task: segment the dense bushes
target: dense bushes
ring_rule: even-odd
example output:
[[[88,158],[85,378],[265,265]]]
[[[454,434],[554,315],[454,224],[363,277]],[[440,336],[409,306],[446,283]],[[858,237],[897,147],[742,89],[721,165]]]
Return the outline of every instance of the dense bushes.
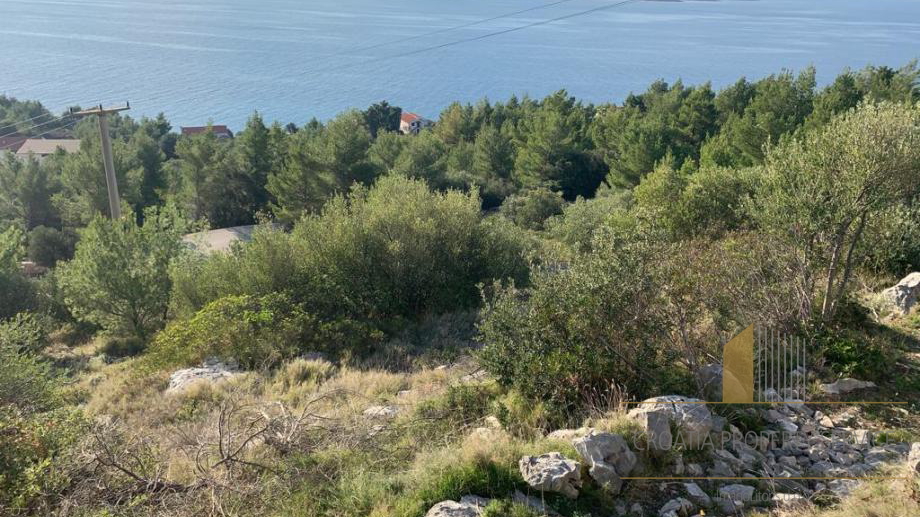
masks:
[[[52,371],[50,364],[37,357],[36,351],[44,345],[44,333],[36,327],[36,323],[29,317],[0,324],[0,407],[10,405],[33,411],[48,409],[58,401],[57,377]]]
[[[656,387],[673,352],[659,347],[652,338],[659,327],[650,308],[655,296],[648,267],[653,257],[652,250],[633,236],[613,234],[597,241],[597,249],[562,272],[538,274],[529,293],[514,287],[500,288],[495,298],[487,304],[481,330],[483,340],[487,345],[481,356],[484,363],[502,384],[515,387],[529,397],[546,401],[557,409],[572,409],[590,389],[607,389],[611,382],[628,386],[632,395],[641,396]]]
[[[174,318],[188,318],[209,302],[228,295],[245,295],[259,296],[292,289],[298,281],[299,250],[290,234],[274,226],[262,225],[256,229],[250,242],[234,246],[229,254],[218,253],[209,255],[189,253],[175,259],[170,269],[172,288],[170,309]]]
[[[301,273],[308,283],[317,285],[316,292],[325,296],[315,302],[327,305],[335,299],[329,310],[340,311],[342,301],[347,301],[356,316],[374,318],[410,318],[475,306],[479,300],[477,284],[495,279],[513,278],[522,282],[526,277],[522,240],[512,228],[496,219],[484,219],[480,213],[480,202],[477,195],[451,191],[444,193],[431,192],[424,181],[392,176],[381,179],[372,189],[355,187],[348,198],[336,198],[327,204],[322,214],[305,218],[294,228],[294,238],[302,248]]]
[[[541,230],[544,226],[544,222],[552,216],[560,214],[565,206],[561,193],[557,193],[545,188],[537,188],[519,194],[515,194],[506,198],[500,209],[502,214],[521,227],[534,230]]]
[[[314,315],[307,313],[284,294],[277,293],[259,297],[243,295],[224,297],[208,304],[191,319],[177,322],[158,335],[151,349],[153,363],[161,366],[196,363],[207,357],[235,360],[245,367],[259,367],[276,365],[281,359],[289,359],[307,351],[327,350],[334,344],[347,348],[348,333],[357,330],[340,322],[333,324],[321,324]]]
[[[683,239],[701,236],[717,237],[723,233],[750,226],[745,204],[753,193],[759,174],[758,169],[731,169],[712,166],[706,166],[699,170],[675,169],[667,163],[663,163],[646,176],[634,190],[637,213],[655,226],[664,230],[670,239]]]
[[[176,288],[173,306],[180,313],[190,313],[209,301],[228,294],[262,295],[285,290],[311,313],[328,322],[344,318],[390,326],[402,319],[411,319],[475,306],[479,303],[478,283],[507,278],[526,281],[527,268],[523,256],[525,243],[512,225],[498,218],[482,218],[478,196],[454,191],[441,193],[431,192],[424,181],[396,176],[383,177],[373,188],[354,187],[349,195],[332,199],[320,214],[305,216],[289,234],[273,230],[258,232],[253,241],[234,251],[232,255],[189,259],[172,270]]]
[[[60,378],[53,370],[51,364],[39,357],[36,352],[45,345],[47,337],[40,323],[32,316],[19,315],[12,320],[0,324],[0,514],[6,515],[31,509],[37,514],[51,513],[41,505],[49,503],[66,483],[66,477],[56,462],[60,454],[77,440],[81,433],[82,418],[77,410],[59,408],[62,402]]]
[[[76,233],[70,229],[63,231],[55,228],[43,226],[38,226],[29,233],[28,240],[28,257],[37,264],[47,267],[54,267],[58,261],[71,259],[74,253],[77,239]]]
[[[54,505],[72,481],[62,465],[69,463],[65,457],[73,452],[72,446],[80,439],[86,427],[86,420],[78,411],[70,409],[57,409],[42,413],[33,413],[14,406],[0,405],[0,514],[9,515],[29,514],[34,515],[50,515]]]
[[[35,302],[35,290],[31,282],[21,274],[19,262],[23,257],[24,235],[17,227],[11,227],[0,233],[0,320],[11,317],[22,311],[32,308]]]
[[[0,323],[0,347],[10,347],[16,350],[32,352],[36,352],[47,346],[48,338],[45,326],[36,315],[29,313],[21,313],[8,320]]]
[[[161,211],[147,210],[144,225],[138,225],[131,217],[113,221],[97,217],[83,232],[74,259],[59,266],[58,276],[67,306],[76,317],[98,325],[110,332],[126,332],[145,339],[165,323],[170,290],[168,264],[184,249],[180,239],[187,226],[184,220],[174,209],[166,208]]]

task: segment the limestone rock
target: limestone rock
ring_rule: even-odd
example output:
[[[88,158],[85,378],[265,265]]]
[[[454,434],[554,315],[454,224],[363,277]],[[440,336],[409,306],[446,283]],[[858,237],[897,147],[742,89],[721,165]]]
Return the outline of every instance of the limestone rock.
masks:
[[[884,290],[881,295],[899,310],[903,314],[907,314],[915,304],[920,293],[920,272],[912,272],[901,280],[894,286]]]
[[[584,427],[577,429],[560,429],[553,431],[547,435],[548,439],[564,441],[568,442],[581,437],[593,431],[593,429]]]
[[[183,369],[175,371],[170,377],[167,393],[177,393],[183,391],[191,385],[200,381],[205,382],[216,383],[230,378],[239,373],[238,369],[231,363],[226,363],[212,358],[204,361],[200,367]]]
[[[715,460],[712,467],[710,467],[708,472],[710,477],[734,477],[736,474],[729,466],[725,461]]]
[[[859,485],[859,481],[854,479],[835,479],[828,482],[828,489],[838,497],[840,498],[844,498],[850,495]]]
[[[820,388],[823,393],[830,395],[837,395],[846,394],[856,390],[877,387],[872,381],[863,381],[851,378],[844,378],[833,383],[825,384],[821,384]]]
[[[682,483],[688,495],[689,499],[698,505],[704,507],[709,507],[712,505],[712,501],[708,494],[699,487],[696,483],[689,482],[687,483]]]
[[[908,466],[912,473],[916,475],[920,475],[920,442],[914,442],[911,446],[907,462]]]
[[[776,493],[772,498],[773,503],[777,506],[785,507],[802,505],[807,504],[808,500],[803,496],[799,494],[785,493]]]
[[[732,484],[724,486],[719,489],[719,496],[720,498],[742,503],[751,501],[755,490],[754,487],[740,484]]]
[[[390,419],[395,417],[399,412],[399,408],[395,406],[381,406],[371,406],[364,410],[363,416],[373,419]]]
[[[459,502],[448,500],[436,504],[426,513],[426,517],[479,517],[482,513],[484,509],[489,503],[489,499],[483,498],[476,496],[463,496]]]
[[[525,481],[531,487],[541,491],[558,492],[570,498],[576,498],[581,485],[580,466],[578,462],[566,459],[560,452],[551,452],[538,456],[524,456],[519,463],[519,469]]]
[[[722,365],[718,364],[708,364],[699,369],[698,374],[703,390],[701,396],[706,397],[706,400],[718,402],[722,400],[722,378],[723,372]]]
[[[655,454],[660,454],[671,450],[673,443],[673,437],[671,432],[670,419],[670,415],[663,411],[644,411],[642,412],[630,413],[631,417],[636,420],[643,430],[649,451]]]
[[[695,509],[695,507],[691,501],[683,498],[678,498],[668,501],[659,511],[659,517],[688,517]]]
[[[658,422],[652,422],[647,415],[654,413],[666,415],[669,421],[679,429],[680,435],[679,440],[692,449],[701,446],[709,435],[713,425],[712,414],[706,405],[701,400],[675,395],[670,395],[648,399],[627,414],[636,419],[647,428],[651,422],[657,425],[655,431],[663,433]]]
[[[870,430],[862,429],[858,429],[853,432],[853,438],[852,443],[858,448],[866,448],[872,445],[873,436]]]
[[[705,475],[705,471],[701,465],[697,463],[690,463],[686,465],[686,471],[689,476],[694,477],[701,477]]]
[[[586,435],[573,441],[574,448],[590,467],[589,473],[594,480],[612,494],[618,494],[622,486],[621,476],[627,476],[635,466],[637,461],[636,455],[630,450],[625,439],[618,435],[604,432],[596,433],[592,431]]]

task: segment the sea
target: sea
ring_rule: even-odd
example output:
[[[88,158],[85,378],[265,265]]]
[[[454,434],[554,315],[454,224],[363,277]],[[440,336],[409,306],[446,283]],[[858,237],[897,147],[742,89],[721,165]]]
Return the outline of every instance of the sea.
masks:
[[[361,109],[382,100],[433,119],[451,102],[504,101],[512,95],[541,97],[561,89],[589,103],[617,102],[659,79],[695,84],[709,81],[718,89],[745,76],[752,80],[786,69],[796,71],[815,65],[819,83],[826,84],[846,68],[859,69],[869,64],[899,67],[920,56],[920,0],[706,0],[665,1],[543,0],[0,0],[0,94],[41,101],[56,113],[69,107],[130,102],[132,117],[166,115],[174,126],[224,124],[239,130],[255,109],[266,119],[301,125],[314,117],[324,121],[351,107]]]

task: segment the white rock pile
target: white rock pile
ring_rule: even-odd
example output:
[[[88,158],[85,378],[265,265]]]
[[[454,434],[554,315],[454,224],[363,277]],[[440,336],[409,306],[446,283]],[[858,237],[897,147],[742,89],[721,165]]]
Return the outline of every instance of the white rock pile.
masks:
[[[685,463],[679,455],[670,463],[671,476],[692,478],[707,477],[714,479],[660,484],[665,502],[655,513],[660,517],[691,517],[697,515],[735,515],[750,507],[768,504],[778,507],[806,505],[817,495],[826,494],[844,497],[859,485],[859,479],[889,464],[907,459],[910,470],[920,475],[920,443],[875,443],[871,431],[857,427],[855,411],[826,415],[797,400],[778,402],[762,409],[746,409],[751,417],[760,417],[768,423],[766,430],[746,435],[695,399],[674,395],[650,399],[628,414],[647,432],[670,439],[672,429],[705,451],[695,462]],[[534,495],[514,492],[513,500],[531,507],[540,515],[557,515],[538,494],[555,493],[573,499],[578,497],[584,483],[593,483],[613,496],[621,493],[627,478],[642,462],[623,436],[590,428],[556,430],[547,437],[572,443],[581,461],[573,460],[556,451],[520,458],[519,471]],[[458,502],[444,501],[431,508],[427,517],[475,517],[489,501],[476,497]],[[618,499],[611,515],[648,515],[639,503]],[[768,484],[760,480],[765,477],[773,478]],[[837,382],[838,387],[854,384]],[[648,450],[653,454],[661,450]]]
[[[178,393],[183,391],[193,384],[200,382],[216,383],[230,378],[240,373],[236,365],[228,362],[223,362],[215,358],[209,358],[204,361],[200,367],[182,369],[178,370],[171,374],[168,387],[166,393]]]

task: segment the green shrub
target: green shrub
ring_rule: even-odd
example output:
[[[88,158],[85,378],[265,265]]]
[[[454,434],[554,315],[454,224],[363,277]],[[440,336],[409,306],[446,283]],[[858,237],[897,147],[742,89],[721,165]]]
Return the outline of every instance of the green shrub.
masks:
[[[512,390],[496,400],[493,404],[493,412],[498,419],[504,429],[514,436],[527,438],[531,438],[537,433],[550,427],[549,416],[542,402],[531,400]]]
[[[841,332],[830,332],[820,338],[822,354],[828,365],[836,374],[857,377],[861,379],[879,381],[887,379],[896,360],[891,351],[867,334],[839,331]]]
[[[602,227],[614,217],[627,217],[626,212],[632,201],[631,196],[632,190],[618,190],[607,195],[590,199],[579,198],[573,203],[566,206],[562,214],[552,217],[546,221],[545,226],[551,236],[556,239],[561,241],[577,251],[590,251],[595,231]]]
[[[638,213],[653,225],[664,230],[671,238],[679,239],[703,235],[718,236],[727,231],[733,231],[748,225],[745,203],[746,199],[754,193],[759,173],[757,169],[731,169],[708,165],[696,171],[676,170],[664,162],[644,178],[634,191]]]
[[[104,343],[99,351],[104,354],[109,361],[138,355],[146,349],[146,343],[142,340],[133,336],[112,336],[104,338]]]
[[[517,388],[526,397],[542,401],[555,413],[576,409],[587,392],[607,389],[612,382],[624,387],[631,395],[639,397],[651,393],[660,372],[672,360],[667,349],[656,346],[656,334],[662,330],[653,307],[654,300],[648,267],[653,258],[652,250],[639,239],[628,235],[611,234],[608,238],[598,239],[599,249],[580,258],[562,272],[536,274],[533,288],[525,291],[515,287],[499,288],[484,310],[480,331],[484,346],[480,359],[501,384]]]
[[[181,237],[188,227],[186,222],[174,208],[150,209],[145,213],[144,224],[140,227],[131,216],[115,221],[96,217],[83,232],[73,260],[58,265],[58,276],[67,306],[77,318],[99,325],[108,332],[132,334],[144,340],[165,323],[170,287],[168,272],[169,263],[183,251]]]
[[[0,513],[15,515],[20,514],[49,515],[55,499],[70,483],[67,470],[63,468],[70,453],[69,449],[82,436],[87,422],[77,410],[61,409],[38,414],[32,414],[12,406],[0,406]]]
[[[500,210],[501,214],[508,218],[521,227],[533,230],[543,230],[544,222],[551,217],[562,213],[566,204],[560,192],[555,192],[546,188],[535,188],[524,192],[508,196],[502,204]]]
[[[479,196],[456,191],[432,192],[424,181],[389,175],[380,179],[372,189],[356,185],[348,195],[330,199],[320,214],[307,215],[297,223],[291,235],[277,230],[258,232],[252,242],[242,245],[231,254],[187,259],[173,268],[174,292],[173,311],[182,317],[227,294],[259,296],[284,291],[323,321],[335,321],[343,318],[398,331],[404,321],[478,306],[480,300],[477,283],[508,278],[526,281],[525,238],[508,223],[481,216]]]
[[[32,310],[37,306],[38,302],[36,294],[35,283],[17,272],[6,274],[0,272],[0,319],[6,319],[14,316],[19,313]]]
[[[44,226],[38,226],[30,231],[28,238],[28,257],[38,264],[48,267],[54,267],[58,261],[69,260],[74,256],[77,239],[76,233],[69,229],[64,231]]]
[[[441,396],[424,401],[416,408],[414,416],[419,425],[410,426],[410,432],[417,443],[450,443],[472,426],[476,426],[481,419],[488,415],[494,400],[498,394],[497,386],[493,384],[476,384],[452,386]]]
[[[48,345],[48,335],[44,324],[36,315],[28,313],[20,313],[7,321],[0,323],[0,347],[5,347],[22,352],[36,352]]]
[[[910,202],[893,208],[880,215],[877,224],[870,226],[866,229],[866,238],[871,244],[866,247],[868,265],[877,272],[885,273],[900,278],[910,272],[920,269],[920,196],[915,196]]]
[[[234,360],[247,367],[271,366],[306,351],[320,351],[339,352],[331,346],[347,342],[353,329],[345,323],[323,324],[284,294],[271,294],[262,297],[246,296],[228,296],[210,303],[189,320],[175,322],[158,335],[151,346],[152,361],[158,366],[194,364],[208,357]]]
[[[11,405],[31,410],[43,410],[51,407],[58,401],[59,397],[56,381],[56,377],[48,363],[40,359],[33,353],[28,350],[36,345],[31,342],[25,350],[16,342],[9,343],[4,339],[0,337],[0,406]]]
[[[24,255],[23,250],[24,237],[22,232],[16,227],[11,227],[0,233],[0,320],[7,319],[21,312],[34,308],[36,302],[35,291],[32,282],[21,274],[20,263]]]
[[[479,196],[455,191],[437,193],[430,191],[425,182],[398,176],[381,178],[372,189],[355,187],[348,197],[337,198],[327,203],[322,214],[304,218],[294,229],[294,236],[302,250],[302,277],[310,291],[311,305],[325,307],[321,312],[333,314],[345,309],[359,318],[387,319],[397,317],[414,319],[430,313],[436,314],[476,306],[479,302],[477,284],[501,278],[525,279],[527,271],[520,237],[498,223],[482,219]]]
[[[175,260],[170,269],[170,277],[173,288],[171,295],[170,307],[174,317],[190,317],[209,302],[228,295],[242,295],[261,296],[276,292],[291,290],[297,281],[300,255],[290,234],[275,226],[262,224],[253,232],[252,239],[246,243],[237,243],[229,254],[217,253],[208,255],[198,254],[186,254]]]
[[[510,496],[516,488],[522,488],[523,483],[516,469],[484,459],[474,462],[456,464],[429,477],[407,497],[400,499],[396,505],[394,514],[399,517],[421,517],[436,503],[446,500],[459,500],[462,496],[471,494],[489,498]]]
[[[507,500],[498,500],[490,502],[482,514],[482,517],[537,517],[540,515],[528,506]]]

